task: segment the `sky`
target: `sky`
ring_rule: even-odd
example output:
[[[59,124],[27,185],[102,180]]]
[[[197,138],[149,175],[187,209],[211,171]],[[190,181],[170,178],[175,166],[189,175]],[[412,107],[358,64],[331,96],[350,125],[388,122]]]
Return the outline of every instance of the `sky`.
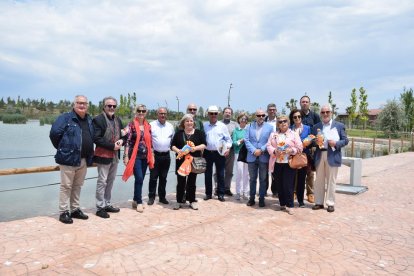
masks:
[[[255,111],[273,101],[280,111],[291,98],[298,100],[305,93],[310,96],[312,102],[327,103],[329,91],[340,112],[350,105],[350,95],[353,88],[364,87],[368,95],[369,109],[380,108],[387,100],[398,99],[404,88],[414,88],[414,0],[319,1],[315,0],[192,0],[167,0],[79,1],[75,0],[21,1],[2,0],[0,4],[0,97],[44,98],[48,101],[71,100],[78,94],[85,94],[94,104],[106,96],[115,96],[135,92],[139,103],[145,103],[150,109],[165,105],[170,109],[183,111],[186,105],[193,102],[205,108],[210,105],[227,106],[230,83],[230,106],[237,110]]]

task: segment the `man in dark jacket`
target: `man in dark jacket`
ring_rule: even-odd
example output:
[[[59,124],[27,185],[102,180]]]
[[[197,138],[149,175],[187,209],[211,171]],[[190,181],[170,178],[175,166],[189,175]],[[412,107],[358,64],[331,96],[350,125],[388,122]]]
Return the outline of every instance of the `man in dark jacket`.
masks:
[[[93,137],[94,131],[92,123],[92,118],[87,114],[88,106],[88,101],[85,96],[79,95],[75,97],[72,111],[59,116],[52,126],[50,133],[50,138],[53,145],[57,150],[55,157],[56,163],[60,164],[61,182],[60,188],[59,205],[60,216],[59,220],[63,223],[68,224],[73,223],[72,218],[85,219],[89,217],[81,211],[79,201],[81,189],[87,172],[87,166],[92,164],[93,152]],[[70,206],[67,205],[69,200]]]
[[[116,213],[120,211],[120,209],[112,206],[110,202],[111,198],[111,193],[116,174],[120,156],[120,149],[124,142],[121,138],[121,131],[123,128],[122,122],[119,117],[115,116],[115,112],[117,105],[117,100],[112,97],[107,97],[103,99],[103,112],[93,119],[93,123],[95,132],[94,137],[94,143],[96,144],[96,148],[93,161],[97,163],[98,175],[96,190],[96,206],[97,210],[96,215],[102,218],[110,218],[108,212]]]

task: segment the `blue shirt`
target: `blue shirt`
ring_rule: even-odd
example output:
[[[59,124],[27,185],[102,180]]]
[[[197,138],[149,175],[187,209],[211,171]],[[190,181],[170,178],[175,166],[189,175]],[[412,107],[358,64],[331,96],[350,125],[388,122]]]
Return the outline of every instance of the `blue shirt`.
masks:
[[[206,137],[207,146],[206,149],[211,151],[215,151],[218,150],[219,141],[224,140],[226,143],[227,148],[230,149],[232,145],[232,140],[230,136],[229,132],[225,124],[221,122],[217,121],[214,125],[209,122],[205,122],[204,125],[204,129]]]

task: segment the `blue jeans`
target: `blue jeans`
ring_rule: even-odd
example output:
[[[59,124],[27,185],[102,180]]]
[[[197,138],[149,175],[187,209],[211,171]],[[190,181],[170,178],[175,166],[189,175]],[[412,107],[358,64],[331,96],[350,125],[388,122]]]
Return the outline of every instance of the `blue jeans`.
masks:
[[[138,157],[135,161],[134,168],[134,179],[135,177],[134,186],[134,195],[133,200],[138,204],[142,204],[142,190],[143,182],[147,168],[148,164],[147,163],[147,159],[138,159]]]
[[[225,167],[226,157],[222,156],[216,151],[212,151],[204,150],[204,156],[206,160],[207,165],[205,175],[205,192],[207,196],[212,196],[212,185],[213,167],[214,163],[216,167],[217,179],[217,188],[219,196],[224,196],[225,190],[224,177]]]
[[[264,197],[266,193],[266,182],[268,171],[268,163],[263,163],[258,160],[254,161],[256,162],[250,162],[249,161],[248,166],[250,185],[250,200],[253,201],[255,200],[256,190],[257,177],[259,173],[259,199],[264,201]]]

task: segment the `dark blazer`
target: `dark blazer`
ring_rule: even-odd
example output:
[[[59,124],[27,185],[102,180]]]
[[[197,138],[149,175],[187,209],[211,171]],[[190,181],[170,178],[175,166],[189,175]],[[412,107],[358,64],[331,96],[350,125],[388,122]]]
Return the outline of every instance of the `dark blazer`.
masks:
[[[338,132],[339,136],[339,141],[336,142],[335,150],[334,152],[330,146],[327,150],[328,156],[327,155],[329,166],[334,167],[340,167],[342,162],[342,157],[341,148],[347,145],[349,141],[345,129],[345,125],[332,119],[331,129],[336,128]],[[316,150],[314,155],[315,165],[317,167],[320,161],[321,157],[321,151],[317,145]],[[312,130],[312,134],[316,136],[317,134],[317,129],[323,130],[323,124],[324,123],[320,122],[313,126]]]

